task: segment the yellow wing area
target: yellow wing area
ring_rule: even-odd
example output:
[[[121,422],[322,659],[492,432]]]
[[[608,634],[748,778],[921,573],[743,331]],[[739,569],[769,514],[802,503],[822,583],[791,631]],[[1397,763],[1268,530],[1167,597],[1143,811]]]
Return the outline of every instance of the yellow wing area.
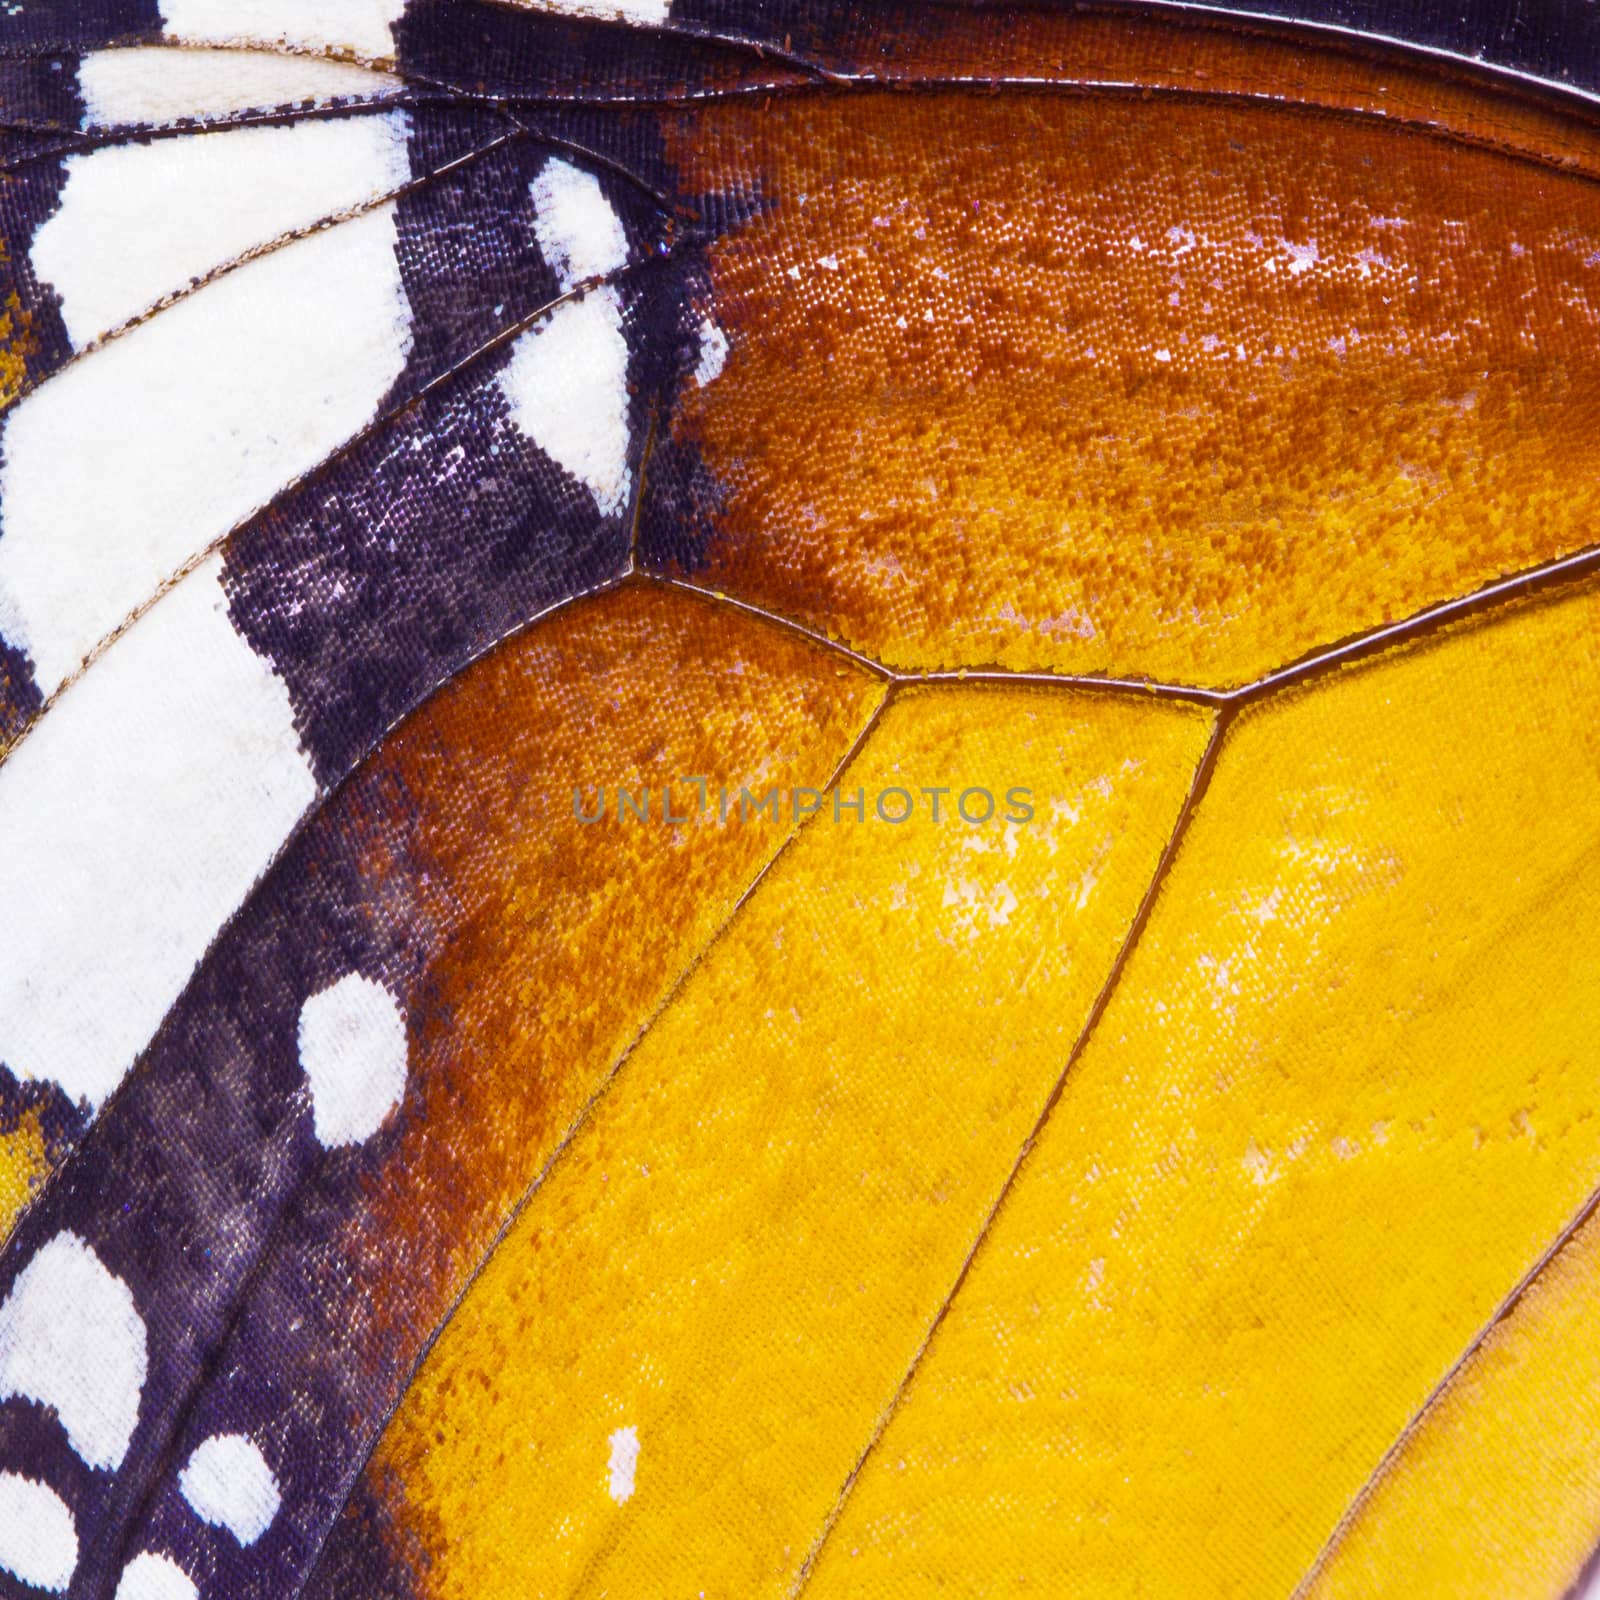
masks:
[[[46,1143],[37,1111],[22,1113],[11,1130],[0,1132],[0,1244],[7,1238],[16,1219],[51,1169]]]
[[[595,1594],[762,1595],[787,1589],[856,1458],[912,1360],[1061,1072],[1126,935],[1192,782],[1213,719],[1193,708],[1024,689],[965,687],[900,694],[839,783],[843,795],[940,786],[1033,789],[1033,821],[971,825],[925,806],[902,825],[818,815],[784,854],[641,1044],[451,1322],[380,1449],[374,1473],[429,1596]]]
[[[1287,1596],[1391,1442],[1600,1180],[1594,997],[1600,990],[1600,728],[1592,712],[1600,686],[1600,599],[1590,595],[1523,611],[1245,712],[1224,742],[1217,772],[1116,993],[958,1297],[821,1553],[809,1597],[997,1594]],[[1412,1594],[1399,1582],[1362,1592]]]
[[[1600,591],[1527,601],[1341,670],[1318,653],[1559,561],[1594,560],[1600,403],[1600,135],[1553,109],[1262,34],[1042,12],[1005,31],[953,11],[883,75],[949,77],[918,92],[724,97],[647,112],[674,198],[705,214],[702,358],[663,408],[634,525],[638,571],[492,651],[408,720],[309,826],[358,833],[365,868],[426,931],[429,1001],[416,1028],[414,1116],[352,1211],[340,1284],[317,1289],[326,1326],[372,1324],[397,1406],[344,1523],[366,1600],[631,1595],[890,1600],[993,1595],[1556,1600],[1600,1541],[1600,736]],[[696,773],[736,814],[591,827],[566,811],[570,788],[640,791]],[[0,1109],[0,1242],[52,1168],[39,1112]],[[36,333],[15,297],[0,308],[0,410],[25,385]],[[975,788],[1030,817],[966,822],[955,799]],[[1020,681],[1007,673],[1157,677],[1163,688]],[[846,760],[840,787],[802,827],[787,807]],[[741,815],[742,787],[780,795],[771,819]],[[1033,78],[993,96],[969,92],[985,71]],[[1276,675],[1316,654],[1320,676],[1289,688]]]
[[[1305,1600],[1350,1600],[1399,1594],[1411,1600],[1475,1600],[1486,1595],[1554,1597],[1566,1593],[1595,1551],[1600,1527],[1600,1296],[1600,1223],[1591,1218],[1543,1270],[1504,1321],[1496,1325],[1409,1436],[1305,1593]]]

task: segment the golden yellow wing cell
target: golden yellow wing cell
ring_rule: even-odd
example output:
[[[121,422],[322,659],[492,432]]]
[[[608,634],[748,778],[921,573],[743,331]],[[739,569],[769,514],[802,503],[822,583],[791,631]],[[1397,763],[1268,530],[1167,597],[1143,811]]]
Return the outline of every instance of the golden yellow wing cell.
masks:
[[[16,1220],[36,1189],[51,1170],[51,1161],[38,1110],[32,1109],[19,1112],[11,1128],[0,1127],[0,1244],[8,1237]]]
[[[942,91],[809,96],[666,117],[668,146],[686,190],[713,196],[725,229],[708,250],[706,357],[685,384],[653,463],[644,523],[646,559],[804,622],[907,672],[965,666],[1136,675],[1218,688],[1247,683],[1289,660],[1587,545],[1600,507],[1588,443],[1600,421],[1600,197],[1590,180],[1436,134],[1313,109],[1170,97]]]
[[[751,1597],[787,1591],[848,1470],[897,1385],[1068,1056],[1123,940],[1190,784],[1211,723],[1196,709],[1017,689],[959,688],[896,697],[837,791],[845,805],[861,790],[868,820],[828,808],[807,825],[644,1039],[450,1322],[379,1450],[370,1479],[394,1555],[433,1600],[490,1595],[669,1594]],[[990,790],[997,812],[987,824],[960,820],[961,791]],[[877,798],[898,788],[919,801],[907,822],[877,820]],[[1032,820],[1006,822],[1008,790],[1031,789]],[[938,821],[920,791],[950,785]]]
[[[1411,1433],[1305,1593],[1307,1600],[1372,1600],[1397,1594],[1413,1600],[1476,1600],[1493,1594],[1527,1600],[1561,1600],[1600,1544],[1600,1317],[1600,1224],[1592,1218],[1543,1270],[1504,1322],[1495,1327]]]
[[[1600,891],[1594,821],[1600,802],[1600,596],[1529,607],[1249,710],[1225,737],[1218,768],[1115,993],[959,1295],[824,1548],[807,1600],[931,1594],[1287,1596],[1393,1440],[1600,1180],[1594,995],[1600,991]]]

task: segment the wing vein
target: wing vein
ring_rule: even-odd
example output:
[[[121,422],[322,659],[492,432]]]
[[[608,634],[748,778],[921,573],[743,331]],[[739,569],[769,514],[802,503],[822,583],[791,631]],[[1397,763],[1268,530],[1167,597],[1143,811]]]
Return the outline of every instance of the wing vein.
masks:
[[[684,965],[661,1000],[601,1078],[554,1149],[503,1220],[494,1237],[422,1345],[397,1392],[397,1397],[374,1429],[367,1448],[351,1468],[331,1521],[298,1584],[283,1600],[299,1600],[320,1569],[332,1531],[422,1367],[502,1244],[624,1070],[627,1063],[710,954],[724,939],[766,879],[813,819],[809,816],[795,824],[736,899],[724,917]],[[832,771],[823,788],[834,787],[866,747],[893,695],[889,685]],[[631,574],[621,580],[626,583],[642,581]]]
[[[1,412],[9,410],[45,383],[203,289],[224,278],[242,266],[274,254],[288,246],[365,215],[388,204],[418,192],[439,179],[446,178],[523,137],[527,132],[519,122],[513,129],[386,190],[370,195],[361,201],[261,241],[220,262],[186,284],[167,293],[86,344],[44,377],[23,383]],[[393,111],[391,104],[372,110]],[[203,132],[217,131],[217,125],[209,125]],[[373,114],[365,109],[359,114]]]
[[[108,649],[181,582],[257,519],[269,515],[283,500],[313,482],[439,390],[455,381],[479,362],[501,351],[562,304],[579,299],[596,288],[625,281],[655,264],[653,259],[631,262],[616,271],[585,280],[536,307],[373,418],[311,469],[281,487],[273,496],[187,558],[111,630],[95,644],[6,749],[0,761],[8,759],[59,701]]]
[[[791,1600],[803,1594],[861,1475],[904,1400],[913,1381],[994,1226],[1063,1093],[1067,1081],[1106,1010],[1131,957],[1140,940],[1190,824],[1208,788],[1234,711],[1226,706],[1219,711],[1171,831],[1135,914],[1078,1036],[1035,1121],[1023,1141],[950,1286],[933,1315],[896,1388],[886,1404],[801,1565],[789,1592]]]
[[[1600,1187],[1595,1188],[1530,1266],[1441,1377],[1399,1432],[1356,1492],[1304,1574],[1289,1595],[1289,1600],[1303,1600],[1355,1521],[1433,1409],[1494,1332],[1514,1311],[1536,1282],[1600,1208]]]

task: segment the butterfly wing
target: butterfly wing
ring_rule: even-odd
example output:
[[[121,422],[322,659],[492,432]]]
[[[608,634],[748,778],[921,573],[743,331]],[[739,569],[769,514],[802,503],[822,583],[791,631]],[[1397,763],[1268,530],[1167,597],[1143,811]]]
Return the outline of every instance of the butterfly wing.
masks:
[[[629,266],[649,262],[661,220],[654,200],[597,164],[492,112],[390,107],[108,142],[43,162],[55,176],[31,185],[10,256],[32,299],[17,318],[43,355],[4,417],[3,602],[12,747],[0,778],[0,816],[10,841],[0,889],[10,940],[2,1056],[23,1084],[54,1084],[70,1104],[102,1105],[154,1032],[207,946],[300,819],[421,695],[537,610],[618,575],[628,559],[630,490],[645,419],[630,393],[648,357],[629,329],[660,286]],[[131,266],[78,247],[141,215],[146,255]]]
[[[0,1264],[0,1529],[16,1593],[243,1595],[1059,1587],[1283,1590],[1374,1547],[1479,1362],[1544,1302],[1518,1290],[1583,1214],[1596,1178],[1581,1018],[1596,907],[1582,868],[1593,823],[1569,807],[1529,864],[1525,818],[1591,782],[1592,602],[1552,586],[1588,572],[1593,136],[1572,114],[1354,56],[1206,25],[1030,15],[1005,33],[957,11],[890,29],[823,12],[675,11],[627,29],[547,12],[437,4],[327,16],[306,7],[25,20],[6,226],[15,338],[0,450],[0,631],[8,641],[0,910],[18,934],[0,1020],[13,1207],[37,1187]],[[1595,1512],[1580,1490],[1553,1498],[1527,1581],[1555,1592],[1579,1565]],[[1049,797],[1028,819],[894,823],[877,799],[1008,794]],[[134,216],[146,243],[107,271],[83,247]]]

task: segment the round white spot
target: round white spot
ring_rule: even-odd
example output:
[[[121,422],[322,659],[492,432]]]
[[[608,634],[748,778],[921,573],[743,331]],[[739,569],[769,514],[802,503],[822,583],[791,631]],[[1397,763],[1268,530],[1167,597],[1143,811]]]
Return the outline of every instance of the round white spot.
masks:
[[[166,1556],[145,1552],[135,1557],[123,1570],[113,1600],[197,1600],[198,1591],[194,1583],[176,1563]]]
[[[203,1521],[229,1530],[243,1547],[253,1544],[273,1522],[282,1501],[275,1477],[257,1446],[243,1435],[215,1434],[196,1448],[179,1477],[179,1487],[186,1501]]]
[[[620,270],[628,260],[628,244],[622,222],[610,204],[596,176],[564,160],[555,157],[546,163],[531,185],[535,235],[545,260],[554,269],[563,290],[589,279],[602,277]]]
[[[617,1430],[610,1435],[609,1478],[608,1486],[610,1497],[619,1504],[628,1500],[634,1492],[636,1471],[640,1452],[640,1445],[637,1430],[631,1426]]]
[[[54,1592],[64,1592],[71,1581],[78,1559],[78,1541],[72,1512],[54,1492],[42,1484],[6,1471],[0,1474],[0,1566],[30,1585]]]
[[[18,1276],[0,1312],[0,1398],[15,1394],[54,1408],[73,1450],[91,1467],[111,1471],[121,1465],[136,1424],[147,1367],[147,1334],[127,1285],[106,1269],[83,1238],[64,1230],[41,1246]]]
[[[323,1146],[359,1143],[374,1134],[401,1100],[407,1077],[407,1040],[405,1022],[397,1001],[381,984],[359,974],[350,974],[304,1001],[298,1023],[298,1054],[311,1090],[314,1130]]]

